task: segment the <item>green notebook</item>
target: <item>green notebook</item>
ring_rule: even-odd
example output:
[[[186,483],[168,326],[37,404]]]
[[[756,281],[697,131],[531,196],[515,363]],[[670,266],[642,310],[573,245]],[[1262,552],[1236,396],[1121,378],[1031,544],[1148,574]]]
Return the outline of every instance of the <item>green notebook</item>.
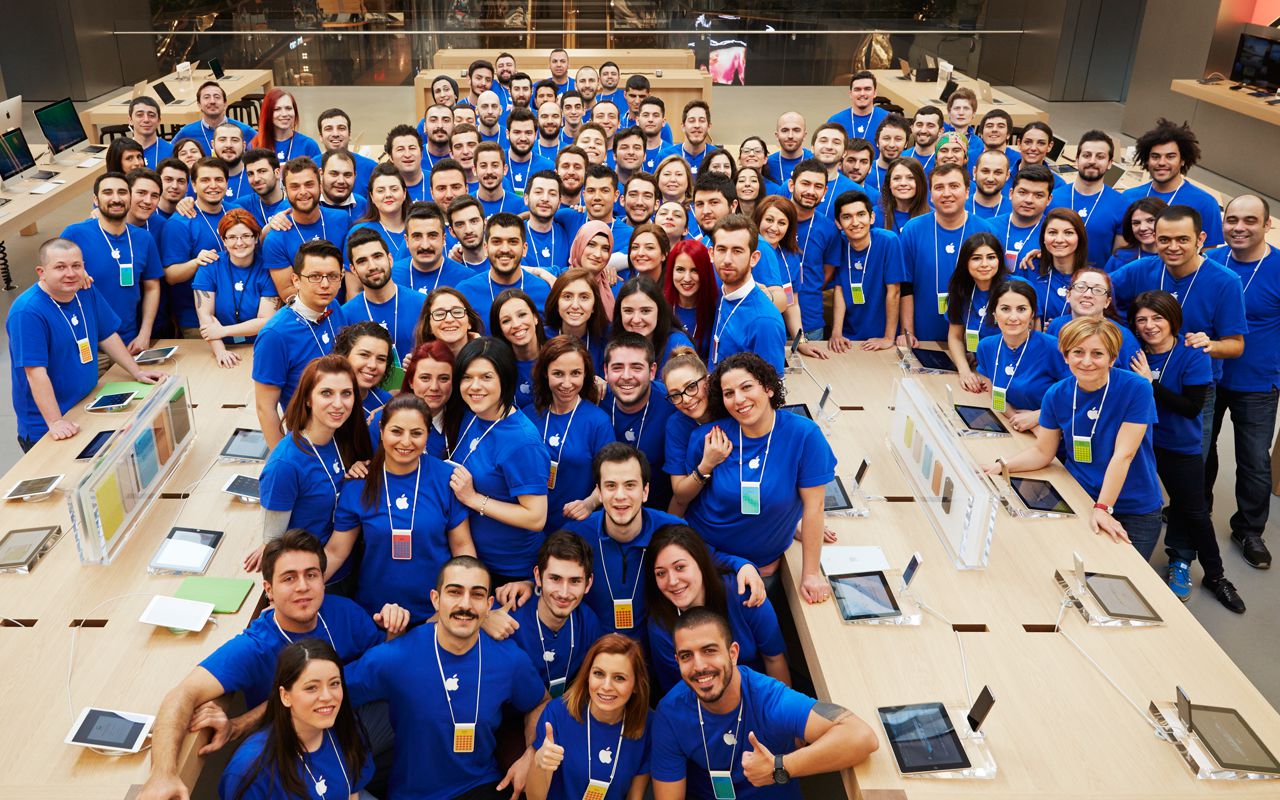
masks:
[[[237,612],[256,582],[250,578],[227,578],[203,576],[191,576],[184,580],[175,595],[177,598],[214,603],[214,613],[226,614]]]
[[[154,388],[154,384],[149,384],[133,381],[121,381],[119,382],[110,382],[103,385],[96,394],[95,398],[117,393],[134,392],[138,393],[135,399],[142,399],[148,396]]]

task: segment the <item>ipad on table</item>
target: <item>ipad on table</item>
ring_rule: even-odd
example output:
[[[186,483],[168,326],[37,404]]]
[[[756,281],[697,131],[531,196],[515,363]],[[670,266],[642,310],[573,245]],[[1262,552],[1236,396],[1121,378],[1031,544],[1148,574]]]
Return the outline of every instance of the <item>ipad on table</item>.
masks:
[[[240,461],[265,461],[270,449],[261,430],[240,427],[235,429],[219,454],[221,458]]]
[[[149,734],[154,720],[152,716],[87,707],[83,709],[65,738],[65,743],[75,745],[127,753],[138,753]]]
[[[995,412],[989,408],[978,406],[955,404],[954,409],[969,430],[996,433],[1007,433],[1006,429]]]
[[[1019,498],[1029,509],[1051,513],[1074,515],[1074,511],[1054,486],[1048,481],[1040,479],[1020,477],[1010,477],[1010,484]]]
[[[1162,622],[1162,618],[1146,601],[1128,577],[1120,575],[1085,572],[1085,587],[1108,616],[1119,619],[1129,619],[1150,622]]]
[[[51,493],[64,476],[63,474],[23,480],[14,485],[5,496],[4,500],[11,500],[35,498],[41,497]]]
[[[1236,709],[1190,704],[1191,728],[1219,765],[1226,769],[1267,774],[1280,774],[1280,763]]]
[[[878,712],[900,772],[906,774],[968,769],[972,765],[942,703],[922,703],[918,704],[878,708]]]
[[[922,367],[929,369],[950,372],[959,372],[949,354],[942,351],[916,347],[910,350]]]
[[[882,571],[847,573],[827,576],[842,620],[850,621],[901,616],[901,610],[890,589],[888,580]]]

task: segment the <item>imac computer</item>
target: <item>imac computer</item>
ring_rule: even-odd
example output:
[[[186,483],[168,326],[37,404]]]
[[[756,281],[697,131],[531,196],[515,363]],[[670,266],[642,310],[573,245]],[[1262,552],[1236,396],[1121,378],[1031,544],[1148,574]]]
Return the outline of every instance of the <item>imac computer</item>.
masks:
[[[75,149],[87,141],[87,136],[78,114],[70,98],[64,99],[44,106],[34,112],[37,121],[49,145],[55,160],[63,153],[83,152],[90,155],[99,155],[107,149],[99,145],[90,145],[79,152]]]

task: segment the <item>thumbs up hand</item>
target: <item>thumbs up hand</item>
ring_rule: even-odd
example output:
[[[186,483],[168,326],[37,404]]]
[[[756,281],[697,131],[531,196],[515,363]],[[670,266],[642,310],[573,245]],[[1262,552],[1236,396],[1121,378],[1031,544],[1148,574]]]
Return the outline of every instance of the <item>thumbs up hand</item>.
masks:
[[[547,772],[553,772],[559,768],[564,758],[564,750],[563,746],[556,744],[554,740],[553,726],[548,721],[545,725],[545,738],[535,755],[535,764],[541,769]]]
[[[745,776],[753,786],[762,787],[774,785],[773,776],[775,765],[775,755],[757,739],[754,732],[749,732],[750,749],[744,751],[742,755],[742,765]]]

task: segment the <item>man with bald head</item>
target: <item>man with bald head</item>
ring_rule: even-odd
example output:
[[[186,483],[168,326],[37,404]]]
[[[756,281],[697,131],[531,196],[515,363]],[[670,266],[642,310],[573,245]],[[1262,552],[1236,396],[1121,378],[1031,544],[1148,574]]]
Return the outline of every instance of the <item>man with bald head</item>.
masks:
[[[797,112],[788,111],[779,116],[775,133],[778,149],[768,157],[764,170],[766,179],[775,183],[784,183],[789,180],[793,169],[800,161],[813,156],[812,152],[804,146],[807,131],[804,117]]]
[[[506,132],[501,123],[502,109],[501,101],[497,93],[492,90],[486,90],[479,95],[476,106],[477,121],[476,125],[481,141],[490,141],[499,143],[504,150],[509,144],[506,138]]]
[[[546,101],[539,106],[537,112],[537,123],[538,137],[534,147],[535,154],[548,160],[554,160],[564,143],[562,136],[562,116],[560,104],[555,101]]]
[[[596,102],[599,84],[599,73],[593,66],[583,66],[577,72],[575,78],[575,89],[582,97],[585,110],[584,121],[591,121],[591,114]]]
[[[1212,505],[1212,490],[1218,470],[1216,443],[1226,413],[1232,416],[1236,457],[1235,478],[1236,511],[1230,519],[1232,540],[1240,547],[1247,563],[1262,570],[1270,566],[1270,554],[1261,538],[1268,522],[1271,467],[1269,450],[1277,416],[1277,388],[1280,384],[1280,250],[1265,241],[1271,226],[1270,207],[1259,195],[1244,195],[1229,202],[1223,215],[1223,227],[1227,245],[1210,252],[1208,256],[1238,276],[1243,286],[1248,327],[1242,356],[1222,362],[1222,376],[1217,385],[1210,444],[1206,467],[1207,496]]]

